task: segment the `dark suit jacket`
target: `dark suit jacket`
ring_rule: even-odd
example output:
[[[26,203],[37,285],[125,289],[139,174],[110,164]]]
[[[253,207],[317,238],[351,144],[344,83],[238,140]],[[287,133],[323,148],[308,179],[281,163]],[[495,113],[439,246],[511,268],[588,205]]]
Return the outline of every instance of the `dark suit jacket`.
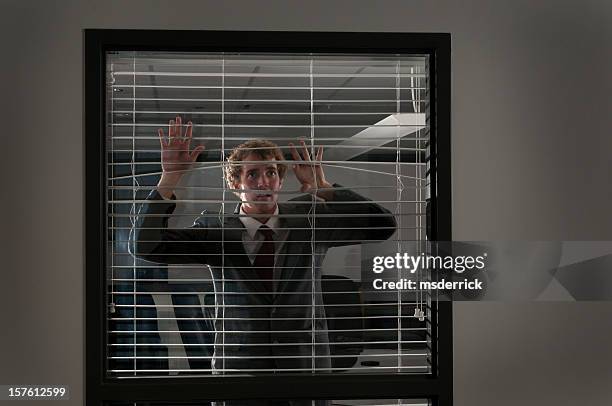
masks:
[[[245,229],[238,216],[216,217],[205,213],[195,221],[191,228],[176,230],[167,229],[168,221],[175,208],[175,203],[164,199],[154,190],[140,209],[135,236],[135,255],[149,261],[168,264],[200,263],[210,266],[215,289],[215,354],[213,358],[213,369],[228,372],[244,370],[309,370],[314,366],[318,371],[330,368],[328,337],[321,287],[321,265],[328,249],[337,246],[386,240],[396,229],[395,217],[386,209],[355,192],[335,186],[334,197],[328,202],[319,202],[309,195],[301,196],[286,203],[279,203],[280,226],[289,230],[275,265],[282,270],[273,294],[267,291],[264,284],[258,279],[244,250],[242,236]],[[281,217],[288,214],[300,216]]]

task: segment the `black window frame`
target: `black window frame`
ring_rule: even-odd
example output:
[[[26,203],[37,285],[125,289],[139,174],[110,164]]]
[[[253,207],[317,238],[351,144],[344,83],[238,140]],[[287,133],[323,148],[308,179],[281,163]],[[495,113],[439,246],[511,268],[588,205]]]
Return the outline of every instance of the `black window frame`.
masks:
[[[106,224],[107,197],[105,182],[105,83],[106,53],[110,51],[227,52],[328,53],[410,53],[428,55],[430,71],[430,176],[433,187],[428,216],[429,239],[435,241],[451,241],[451,155],[450,142],[451,120],[451,36],[447,33],[416,33],[232,31],[119,30],[85,29],[84,34],[84,70],[85,218],[85,399],[85,405],[100,405],[114,401],[197,401],[247,399],[430,399],[433,405],[452,405],[452,302],[432,302],[432,321],[437,328],[432,329],[431,374],[339,374],[305,375],[279,374],[272,376],[224,376],[111,379],[105,378],[106,319],[105,282],[107,229]]]

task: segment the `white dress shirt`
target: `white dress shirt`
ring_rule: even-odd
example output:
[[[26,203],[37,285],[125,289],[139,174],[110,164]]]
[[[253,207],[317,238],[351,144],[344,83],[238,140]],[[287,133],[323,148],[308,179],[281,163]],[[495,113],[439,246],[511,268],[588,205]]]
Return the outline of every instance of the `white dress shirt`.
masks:
[[[246,231],[242,233],[242,238],[244,249],[252,265],[265,238],[263,234],[257,232],[262,225],[265,225],[273,231],[273,237],[275,248],[275,265],[279,256],[277,256],[287,236],[287,230],[280,230],[280,220],[278,216],[279,211],[277,206],[272,216],[268,219],[266,223],[263,223],[245,213],[241,204],[239,213],[240,215],[239,219],[245,227]],[[276,277],[276,268],[275,270],[275,279]]]

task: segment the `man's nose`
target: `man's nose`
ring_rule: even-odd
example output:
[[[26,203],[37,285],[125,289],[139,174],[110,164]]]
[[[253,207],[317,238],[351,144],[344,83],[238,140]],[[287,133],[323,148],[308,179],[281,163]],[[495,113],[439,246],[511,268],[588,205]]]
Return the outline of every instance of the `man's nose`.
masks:
[[[259,176],[257,180],[257,184],[259,188],[264,188],[268,187],[269,183],[268,179],[264,176]]]

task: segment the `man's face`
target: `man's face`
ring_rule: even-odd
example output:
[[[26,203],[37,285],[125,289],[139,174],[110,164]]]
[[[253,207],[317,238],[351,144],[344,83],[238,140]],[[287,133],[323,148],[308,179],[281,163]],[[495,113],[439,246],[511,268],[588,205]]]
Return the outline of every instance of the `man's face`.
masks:
[[[254,153],[250,153],[243,161],[259,161],[241,165],[241,171],[239,180],[234,181],[234,188],[239,190],[238,192],[242,203],[242,207],[245,212],[249,214],[269,214],[274,212],[278,197],[277,193],[280,189],[282,185],[282,180],[279,176],[277,166],[274,158],[270,159],[263,159]]]

